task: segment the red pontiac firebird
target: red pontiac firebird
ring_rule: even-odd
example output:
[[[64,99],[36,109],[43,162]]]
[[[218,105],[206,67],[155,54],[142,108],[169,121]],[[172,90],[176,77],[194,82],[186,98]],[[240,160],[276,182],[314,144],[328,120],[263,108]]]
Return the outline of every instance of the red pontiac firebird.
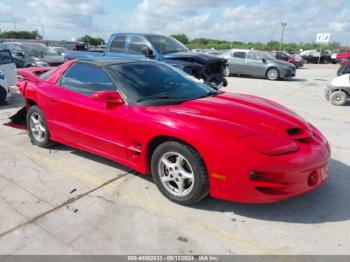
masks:
[[[250,203],[267,203],[286,199],[316,189],[326,181],[330,156],[329,146],[323,135],[312,125],[288,109],[272,101],[249,95],[225,93],[214,89],[180,70],[159,62],[114,58],[114,60],[99,59],[69,61],[57,68],[50,70],[38,77],[24,69],[17,71],[22,77],[17,83],[26,101],[27,113],[27,125],[30,138],[34,144],[43,147],[48,147],[57,142],[94,153],[113,160],[144,174],[151,174],[159,190],[172,201],[185,205],[194,204],[209,194],[213,197],[234,201]]]

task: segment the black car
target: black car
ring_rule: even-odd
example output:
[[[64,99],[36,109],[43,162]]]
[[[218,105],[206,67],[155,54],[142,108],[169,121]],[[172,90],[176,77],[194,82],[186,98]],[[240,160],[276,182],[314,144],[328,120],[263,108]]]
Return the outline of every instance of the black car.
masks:
[[[44,44],[28,42],[5,42],[4,45],[10,50],[17,68],[33,67],[57,66],[64,62],[64,58],[57,53],[54,49],[46,47]]]
[[[315,51],[315,52],[306,53],[308,54],[302,56],[302,59],[304,63],[312,63],[316,64],[319,63],[323,64],[327,64],[331,62],[331,55],[329,52],[325,51],[319,52]]]

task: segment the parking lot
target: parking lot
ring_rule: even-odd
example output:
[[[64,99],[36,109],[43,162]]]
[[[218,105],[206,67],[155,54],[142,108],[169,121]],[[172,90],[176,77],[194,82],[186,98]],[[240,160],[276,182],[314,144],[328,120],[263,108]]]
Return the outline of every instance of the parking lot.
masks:
[[[350,105],[339,107],[332,106],[323,96],[323,90],[327,83],[335,77],[337,65],[308,65],[297,70],[297,78],[281,81],[270,81],[263,79],[243,77],[230,77],[226,91],[253,94],[279,102],[293,110],[320,129],[330,142],[332,150],[328,183],[317,191],[279,203],[263,205],[251,205],[228,202],[208,197],[194,207],[186,207],[174,204],[162,196],[150,179],[106,159],[61,145],[56,146],[49,150],[31,145],[25,129],[6,125],[8,118],[22,106],[21,95],[15,94],[9,101],[9,105],[0,106],[0,254],[7,254],[329,254],[350,254],[350,138],[350,124],[349,115]]]

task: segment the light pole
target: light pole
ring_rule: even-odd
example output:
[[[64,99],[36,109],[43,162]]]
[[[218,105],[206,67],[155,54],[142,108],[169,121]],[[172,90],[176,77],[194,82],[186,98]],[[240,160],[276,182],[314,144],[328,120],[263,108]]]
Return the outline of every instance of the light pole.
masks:
[[[287,24],[286,22],[282,22],[281,25],[282,25],[282,29],[281,38],[279,51],[283,50],[282,49],[282,46],[284,34],[285,26],[286,28]]]

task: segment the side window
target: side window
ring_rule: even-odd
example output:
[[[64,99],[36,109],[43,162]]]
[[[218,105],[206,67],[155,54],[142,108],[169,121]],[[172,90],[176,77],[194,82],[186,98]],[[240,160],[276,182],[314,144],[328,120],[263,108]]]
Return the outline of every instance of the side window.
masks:
[[[244,59],[246,58],[246,52],[234,52],[232,56],[235,58]]]
[[[261,61],[263,57],[259,54],[254,52],[248,52],[247,55],[247,59],[251,60],[260,61]]]
[[[142,54],[142,51],[144,47],[148,47],[148,45],[147,43],[142,37],[138,36],[131,36],[130,40],[129,49],[128,47],[128,52],[132,54]]]
[[[60,86],[73,91],[79,93],[90,96],[97,91],[101,91],[116,90],[116,88],[114,84],[103,70],[92,65],[85,64],[81,64],[77,63],[68,69],[62,77],[60,82]]]
[[[0,51],[0,64],[6,64],[13,63],[12,57],[9,51],[7,50],[4,50]]]
[[[125,44],[126,40],[126,36],[124,35],[118,35],[120,36],[116,36],[112,41],[111,46],[111,52],[123,53],[124,51]]]

